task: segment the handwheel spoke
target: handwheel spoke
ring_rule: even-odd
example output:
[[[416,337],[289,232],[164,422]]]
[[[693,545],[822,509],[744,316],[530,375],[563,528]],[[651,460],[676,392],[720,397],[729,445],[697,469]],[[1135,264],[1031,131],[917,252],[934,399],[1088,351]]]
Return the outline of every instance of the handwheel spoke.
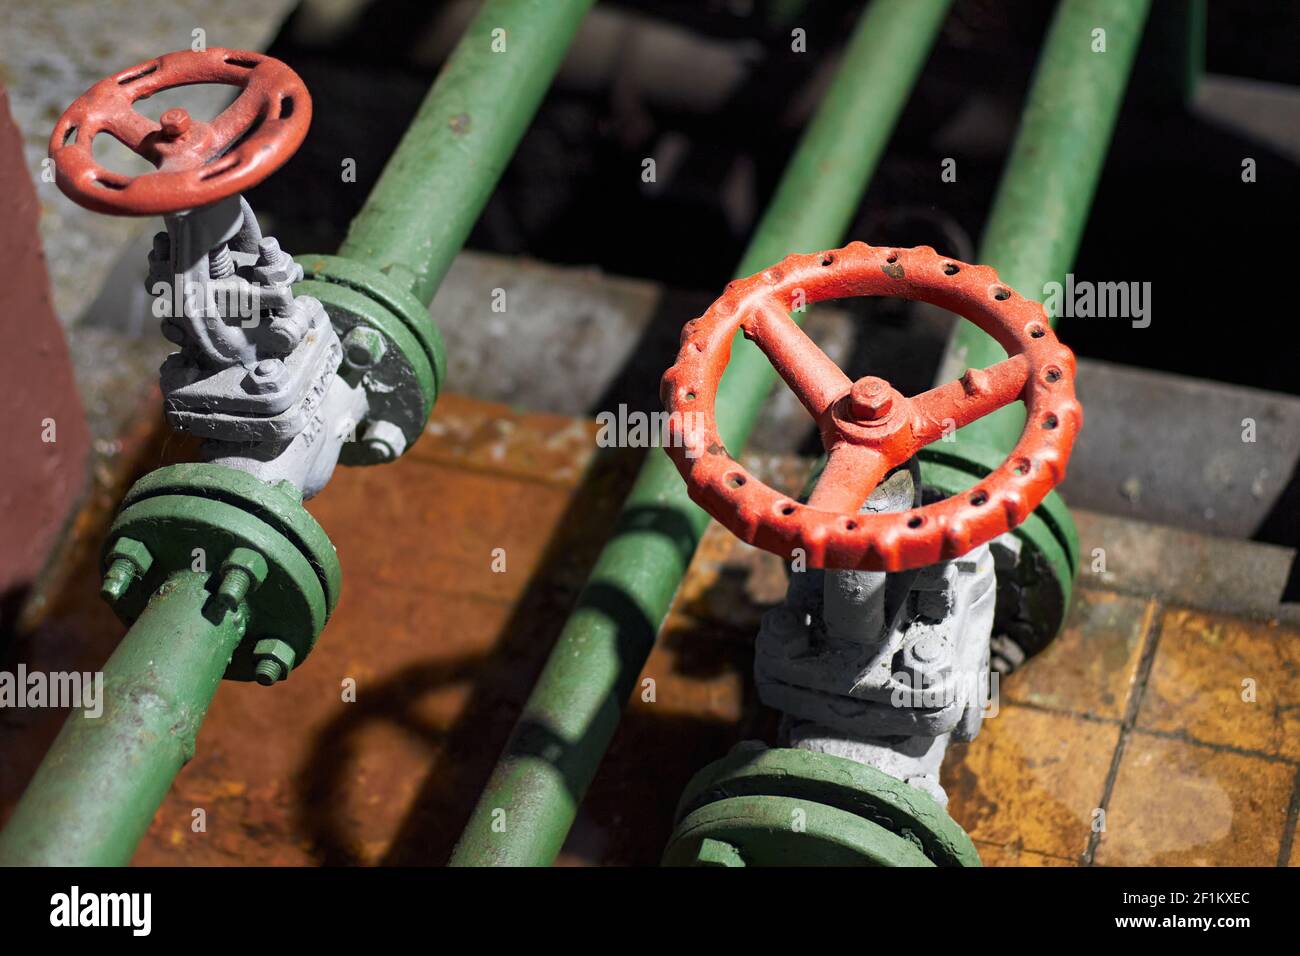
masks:
[[[916,415],[913,434],[920,445],[928,444],[1016,400],[1024,389],[1029,373],[1029,361],[1022,353],[984,369],[971,369],[960,379],[931,389],[912,398],[911,403]]]
[[[226,152],[248,133],[251,128],[262,119],[264,104],[263,97],[251,88],[245,88],[233,101],[212,120],[211,125],[214,147],[214,155],[220,155]]]
[[[141,114],[133,108],[129,107],[115,112],[104,119],[102,129],[135,153],[142,155],[142,145],[148,137],[159,132],[161,128],[159,124]]]
[[[754,319],[757,326],[753,337],[783,380],[819,423],[830,405],[850,388],[851,382],[845,374],[788,315],[775,306],[764,305]]]
[[[809,507],[824,511],[842,513],[857,513],[863,504],[891,467],[890,462],[879,452],[869,447],[845,443],[837,446],[830,452],[827,463],[819,478],[808,503]]]

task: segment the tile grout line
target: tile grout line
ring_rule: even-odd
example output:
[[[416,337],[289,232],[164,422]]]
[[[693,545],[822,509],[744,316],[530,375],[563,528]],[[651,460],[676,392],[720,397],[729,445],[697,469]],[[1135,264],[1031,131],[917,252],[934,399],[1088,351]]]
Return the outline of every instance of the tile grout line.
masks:
[[[1103,787],[1099,808],[1103,811],[1103,826],[1127,742],[1136,721],[1145,694],[1161,636],[1163,619],[1163,603],[1157,596],[1150,596],[1144,644],[1133,686],[1120,727],[1119,735]],[[1090,867],[1095,864],[1095,856],[1101,842],[1103,830],[1092,829],[1082,860],[1082,865]]]
[[[1294,629],[1300,623],[1282,604],[1274,605],[1246,604],[1235,606],[1190,600],[1186,595],[1179,595],[1176,599],[1164,601],[1165,609],[1183,609],[1206,614],[1212,614],[1241,619],[1255,623],[1275,622],[1282,626]],[[1130,587],[1118,584],[1097,582],[1083,578],[1081,573],[1078,583],[1079,590],[1144,599],[1156,598],[1161,592],[1153,592],[1150,588]]]
[[[1146,727],[1140,728],[1130,727],[1135,733],[1203,748],[1218,753],[1227,754],[1295,767],[1299,764],[1295,758],[1259,750],[1254,750],[1195,737],[1184,731],[1168,731]],[[1006,705],[1054,716],[1069,717],[1105,726],[1124,727],[1124,718],[1115,718],[1084,711],[1075,711],[1065,708],[1048,706],[1030,700],[1010,698]]]
[[[1300,812],[1300,768],[1296,774],[1291,800],[1287,810],[1277,864],[1278,867],[1288,867],[1290,855],[1295,840]]]

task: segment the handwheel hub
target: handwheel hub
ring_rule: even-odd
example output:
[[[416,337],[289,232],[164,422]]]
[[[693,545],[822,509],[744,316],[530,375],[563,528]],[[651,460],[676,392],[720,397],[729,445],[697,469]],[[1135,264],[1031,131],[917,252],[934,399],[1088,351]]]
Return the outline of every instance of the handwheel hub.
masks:
[[[874,376],[867,376],[857,380],[850,391],[849,396],[850,409],[854,418],[862,423],[877,423],[886,419],[893,405],[894,391],[885,380]]]

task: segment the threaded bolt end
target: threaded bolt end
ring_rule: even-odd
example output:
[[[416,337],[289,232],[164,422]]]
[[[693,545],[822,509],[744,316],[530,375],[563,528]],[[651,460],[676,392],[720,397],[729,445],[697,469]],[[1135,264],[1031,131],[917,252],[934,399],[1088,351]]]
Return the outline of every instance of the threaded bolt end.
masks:
[[[209,262],[209,269],[210,277],[214,279],[223,279],[234,275],[236,270],[229,247],[227,245],[223,245],[210,255]]]
[[[127,558],[123,557],[114,560],[106,573],[101,586],[101,594],[103,598],[111,603],[118,601],[126,592],[135,579],[137,572],[135,564]]]
[[[257,663],[255,669],[255,677],[258,683],[264,686],[270,686],[282,679],[284,671],[282,664],[274,658],[267,656],[260,659]]]
[[[245,599],[252,582],[251,576],[243,568],[230,568],[224,575],[218,591],[218,597],[229,609],[234,610]]]

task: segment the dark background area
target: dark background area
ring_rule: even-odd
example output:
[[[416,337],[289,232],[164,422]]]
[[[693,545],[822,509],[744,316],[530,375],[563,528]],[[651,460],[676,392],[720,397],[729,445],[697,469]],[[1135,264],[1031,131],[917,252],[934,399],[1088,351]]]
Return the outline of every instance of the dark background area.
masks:
[[[807,118],[819,72],[848,36],[862,6],[855,3],[809,3],[796,22],[807,30],[809,54],[791,53],[789,24],[775,24],[733,3],[644,0],[614,5],[715,38],[753,43],[749,74],[724,109],[698,113],[632,102],[610,90],[575,90],[561,81],[552,88],[469,241],[469,247],[603,269],[713,296],[725,284]],[[1289,240],[1278,226],[1295,212],[1300,172],[1293,160],[1257,142],[1193,117],[1167,90],[1171,66],[1152,23],[1177,0],[1157,0],[1074,270],[1077,280],[1151,282],[1153,324],[1140,335],[1115,335],[1105,321],[1063,319],[1059,333],[1080,355],[1272,390],[1300,393],[1290,347],[1284,353],[1241,330],[1288,331],[1296,311],[1282,285],[1290,273]],[[1054,4],[1035,1],[958,0],[856,216],[850,237],[876,244],[929,244],[958,256],[979,237]],[[313,133],[288,168],[249,196],[255,205],[274,216],[287,247],[330,250],[338,243],[434,77],[429,67],[412,67],[413,46],[436,5],[406,0],[378,0],[355,31],[322,46],[296,44],[292,19],[269,52],[295,65],[318,103]],[[1300,85],[1300,4],[1251,0],[1209,3],[1207,71]],[[641,162],[670,139],[685,150],[668,175],[649,187],[640,180]],[[965,153],[935,143],[962,111],[976,119],[963,124]],[[342,156],[357,158],[357,188],[336,189]],[[959,160],[959,184],[941,183],[939,165],[946,154]],[[1247,155],[1257,160],[1257,183],[1241,183],[1241,161]],[[749,171],[739,190],[749,200],[729,209],[737,169]],[[904,321],[887,310],[882,321]]]

